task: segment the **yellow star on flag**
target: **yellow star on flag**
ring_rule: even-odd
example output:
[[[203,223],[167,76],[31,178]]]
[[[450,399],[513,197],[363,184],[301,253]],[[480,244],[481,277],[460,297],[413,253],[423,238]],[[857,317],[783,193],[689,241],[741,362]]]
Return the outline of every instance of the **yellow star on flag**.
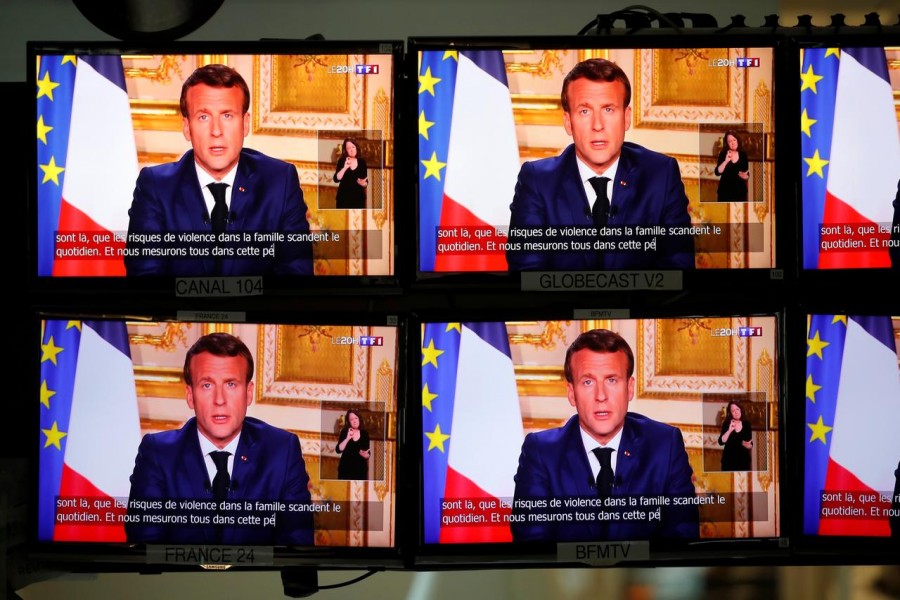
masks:
[[[47,360],[51,361],[55,365],[57,365],[57,355],[64,349],[55,345],[53,336],[51,336],[47,344],[42,344],[41,347],[42,352],[41,363]]]
[[[68,434],[66,432],[62,432],[58,430],[57,422],[55,420],[52,425],[51,429],[41,429],[47,438],[45,442],[44,449],[52,445],[61,450],[60,440]]]
[[[808,340],[808,347],[807,358],[815,354],[817,356],[821,359],[823,359],[822,350],[831,343],[820,340],[819,331],[816,331],[814,337]]]
[[[801,131],[811,138],[811,126],[818,122],[818,121],[809,117],[806,108],[804,108],[801,117]]]
[[[436,448],[445,453],[444,447],[444,443],[450,436],[442,433],[438,423],[433,433],[425,432],[426,437],[430,440],[428,451],[432,450]]]
[[[423,136],[427,140],[429,139],[428,134],[429,128],[433,126],[434,122],[429,121],[425,118],[424,111],[421,111],[420,113],[418,122],[419,134]]]
[[[457,332],[461,334],[461,323],[457,322],[455,323],[448,323],[446,327],[445,332],[448,332],[455,329]]]
[[[441,179],[440,174],[440,170],[446,166],[446,163],[438,161],[436,156],[436,152],[433,152],[431,158],[428,160],[421,160],[420,162],[426,167],[426,171],[422,179],[426,179],[431,176],[435,177],[439,182]]]
[[[846,315],[834,315],[832,322],[832,324],[835,324],[840,322],[844,324],[846,328],[848,324]]]
[[[446,50],[442,58],[442,60],[447,60],[445,59],[451,58],[458,62],[458,51],[456,50],[448,50],[450,49]]]
[[[53,90],[61,84],[50,80],[49,72],[45,72],[43,79],[37,81],[38,91],[37,98],[41,98],[43,96],[47,96],[53,102]]]
[[[840,58],[840,49],[838,48],[827,48],[825,55],[825,59],[829,56],[833,56],[837,59],[839,60]]]
[[[811,375],[808,375],[806,382],[806,396],[811,402],[815,403],[815,393],[820,390],[822,386],[816,385],[813,380]]]
[[[823,167],[827,165],[831,161],[820,158],[818,149],[816,149],[812,158],[802,158],[809,166],[806,176],[809,177],[814,173],[818,175],[819,177],[824,179]]]
[[[824,78],[823,76],[816,75],[813,70],[812,65],[809,65],[807,72],[801,74],[802,85],[801,88],[801,92],[808,89],[817,94],[817,90],[816,86],[817,82]]]
[[[74,66],[77,66],[76,57],[75,55],[65,55],[61,61],[60,65],[63,65],[68,63]]]
[[[426,383],[423,388],[422,393],[422,400],[423,406],[431,412],[432,410],[431,402],[439,395],[431,393],[428,387],[428,384]]]
[[[437,349],[435,350],[433,338],[427,347],[422,347],[423,358],[422,367],[428,364],[432,364],[436,368],[438,368],[437,359],[445,351]]]
[[[42,381],[40,391],[40,401],[46,408],[50,409],[50,404],[49,402],[50,398],[56,394],[56,392],[49,389],[47,385],[46,381]]]
[[[818,438],[822,443],[827,445],[827,441],[825,435],[834,428],[823,424],[823,420],[821,416],[819,416],[818,421],[814,424],[808,423],[807,426],[811,429],[812,433],[811,437],[809,441],[811,443]]]
[[[440,78],[436,78],[431,75],[430,66],[428,66],[424,75],[419,75],[418,79],[420,86],[418,93],[420,94],[424,91],[428,91],[433,96],[435,96],[434,86],[442,80]]]
[[[47,139],[46,135],[55,128],[51,126],[45,125],[43,121],[43,117],[42,114],[39,118],[37,125],[37,138],[46,145],[47,143]]]
[[[39,165],[40,169],[44,172],[42,183],[46,183],[49,181],[53,181],[58,186],[60,185],[58,177],[65,169],[65,168],[57,166],[55,162],[55,157],[51,156],[49,163],[46,165]]]

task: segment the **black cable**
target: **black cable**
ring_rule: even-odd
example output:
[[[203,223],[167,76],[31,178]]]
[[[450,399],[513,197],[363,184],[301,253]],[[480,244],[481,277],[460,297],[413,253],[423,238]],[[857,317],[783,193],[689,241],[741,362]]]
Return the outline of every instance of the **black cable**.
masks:
[[[318,590],[334,589],[343,587],[354,584],[367,578],[381,571],[379,570],[371,570],[362,575],[351,580],[346,581],[341,583],[329,585],[323,585],[319,586]]]
[[[580,30],[577,35],[586,35],[593,27],[597,28],[596,34],[601,34],[601,17],[607,17],[610,23],[614,22],[616,18],[621,17],[623,18],[631,14],[638,14],[642,16],[649,17],[651,21],[655,20],[661,23],[665,23],[669,28],[678,33],[683,33],[683,28],[674,23],[669,17],[653,8],[643,5],[632,5],[605,15],[598,14],[596,18],[591,21]],[[641,29],[635,26],[626,33],[631,34]],[[610,32],[610,27],[608,23],[605,28],[608,35]]]

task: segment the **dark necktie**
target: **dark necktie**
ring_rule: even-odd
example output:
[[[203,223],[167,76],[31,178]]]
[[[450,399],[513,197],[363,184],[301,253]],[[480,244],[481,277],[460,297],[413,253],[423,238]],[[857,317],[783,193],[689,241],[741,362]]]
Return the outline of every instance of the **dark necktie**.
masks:
[[[212,226],[213,232],[217,235],[224,232],[227,220],[228,210],[225,198],[225,194],[228,184],[222,183],[212,183],[207,186],[212,193],[215,203],[211,216]]]
[[[607,225],[610,209],[610,202],[607,191],[607,183],[611,180],[606,177],[593,177],[588,180],[596,193],[596,200],[593,205],[592,212],[593,221],[596,227],[600,228]]]
[[[221,451],[212,451],[210,455],[216,467],[217,471],[213,481],[213,492],[214,498],[217,504],[227,499],[227,494],[230,483],[230,477],[228,471],[228,462],[229,452]]]
[[[593,449],[593,452],[597,458],[600,464],[600,470],[596,479],[598,497],[602,498],[606,498],[611,496],[614,475],[611,464],[612,448],[598,448]]]

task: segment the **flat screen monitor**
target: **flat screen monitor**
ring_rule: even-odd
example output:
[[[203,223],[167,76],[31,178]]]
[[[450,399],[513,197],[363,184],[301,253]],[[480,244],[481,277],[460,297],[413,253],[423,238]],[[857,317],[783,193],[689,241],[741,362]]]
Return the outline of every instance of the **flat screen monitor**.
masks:
[[[418,154],[419,280],[450,274],[568,271],[663,271],[735,270],[765,274],[781,266],[776,251],[776,124],[780,58],[775,38],[637,36],[568,38],[410,39],[409,50],[415,61]]]
[[[421,327],[422,508],[421,557],[424,562],[541,562],[652,561],[715,556],[722,548],[776,552],[783,533],[780,452],[781,361],[779,319],[771,315],[607,319],[523,320],[499,322],[425,322]]]
[[[31,278],[39,288],[172,290],[176,277],[261,277],[255,288],[295,290],[311,286],[387,282],[394,276],[394,187],[395,93],[402,42],[179,43],[157,46],[116,43],[30,43],[28,49],[29,79],[36,85],[35,118],[38,133],[33,144],[30,237]]]
[[[819,550],[853,547],[861,552],[880,552],[892,542],[895,556],[900,532],[900,441],[891,429],[900,415],[900,372],[897,345],[900,334],[900,316],[887,314],[819,314],[807,316],[806,364],[804,421],[801,441],[804,455],[802,534]],[[858,545],[850,538],[864,539]]]
[[[802,197],[802,270],[808,277],[815,271],[831,271],[833,281],[835,269],[847,273],[900,268],[900,107],[900,74],[893,66],[900,58],[900,33],[892,36],[872,34],[861,40],[828,39],[824,40],[801,40],[798,80],[799,87],[800,159],[797,165]]]
[[[256,562],[237,562],[246,566],[272,566],[272,554],[302,559],[304,553],[315,556],[318,564],[382,564],[398,558],[396,513],[400,326],[341,320],[330,322],[193,322],[189,320],[78,320],[48,316],[40,322],[39,426],[33,433],[38,454],[36,542],[41,549],[77,560],[102,554],[113,560],[133,559],[172,564],[191,555],[173,547],[238,546],[257,551]]]

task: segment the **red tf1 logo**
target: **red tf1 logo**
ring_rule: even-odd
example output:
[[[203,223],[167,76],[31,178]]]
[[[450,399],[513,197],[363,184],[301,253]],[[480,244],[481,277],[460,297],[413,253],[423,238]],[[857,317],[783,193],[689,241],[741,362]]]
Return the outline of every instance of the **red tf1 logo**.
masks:
[[[359,336],[359,346],[383,346],[383,336]]]
[[[355,67],[355,71],[357,75],[375,74],[379,74],[379,65],[375,64],[356,64]]]
[[[757,57],[737,57],[736,62],[736,67],[741,68],[760,67],[760,59]]]

